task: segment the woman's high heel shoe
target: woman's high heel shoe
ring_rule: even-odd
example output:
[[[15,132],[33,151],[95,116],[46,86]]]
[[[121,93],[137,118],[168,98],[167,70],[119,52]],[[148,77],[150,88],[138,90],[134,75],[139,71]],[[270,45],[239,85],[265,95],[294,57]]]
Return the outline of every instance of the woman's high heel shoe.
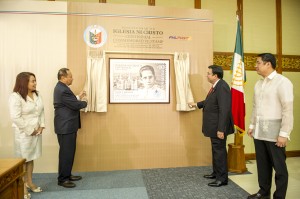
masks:
[[[25,194],[24,195],[24,199],[31,199],[31,194],[29,193]]]
[[[30,191],[37,193],[42,192],[42,191],[41,187],[36,187],[35,189],[31,188],[27,183],[26,186]]]

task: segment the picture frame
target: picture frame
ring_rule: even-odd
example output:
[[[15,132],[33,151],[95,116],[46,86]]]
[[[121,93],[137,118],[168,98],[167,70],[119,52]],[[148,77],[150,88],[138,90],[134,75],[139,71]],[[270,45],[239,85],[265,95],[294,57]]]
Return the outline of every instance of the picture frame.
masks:
[[[170,103],[170,59],[147,59],[125,58],[109,58],[109,102],[112,103]]]

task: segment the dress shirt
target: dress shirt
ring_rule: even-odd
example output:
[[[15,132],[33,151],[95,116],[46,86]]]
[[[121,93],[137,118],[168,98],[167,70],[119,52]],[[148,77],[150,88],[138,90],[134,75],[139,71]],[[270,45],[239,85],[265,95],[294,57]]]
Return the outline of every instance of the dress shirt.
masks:
[[[253,137],[256,139],[269,141],[276,142],[278,136],[286,137],[289,139],[290,134],[293,128],[293,86],[290,80],[274,71],[267,77],[258,81],[255,86],[252,115],[251,118],[249,129],[253,129]]]

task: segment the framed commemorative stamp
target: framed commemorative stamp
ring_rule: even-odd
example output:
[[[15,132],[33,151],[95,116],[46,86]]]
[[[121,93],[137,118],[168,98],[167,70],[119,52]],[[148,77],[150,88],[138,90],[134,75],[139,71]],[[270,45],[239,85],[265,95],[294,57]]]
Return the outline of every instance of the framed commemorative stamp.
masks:
[[[109,58],[109,84],[110,88],[109,91],[109,95],[110,103],[170,103],[170,59],[134,59],[130,58],[126,59],[122,58]]]

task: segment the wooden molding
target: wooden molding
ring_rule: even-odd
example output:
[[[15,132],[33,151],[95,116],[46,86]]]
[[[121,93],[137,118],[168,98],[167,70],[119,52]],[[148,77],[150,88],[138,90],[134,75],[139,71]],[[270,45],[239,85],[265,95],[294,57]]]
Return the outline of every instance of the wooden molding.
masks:
[[[282,26],[282,13],[281,4],[281,0],[276,0],[276,45],[277,61],[277,65],[276,69],[278,73],[282,73],[283,66],[282,61]]]
[[[300,150],[295,150],[293,151],[286,151],[286,157],[300,157]],[[250,154],[245,154],[245,160],[255,160],[256,158],[255,153],[248,153]]]
[[[256,157],[255,153],[250,153],[252,154],[245,154],[245,158],[246,162],[248,160],[255,160],[256,158]]]
[[[300,150],[295,150],[293,151],[286,151],[287,158],[288,157],[299,157],[300,155]]]
[[[201,0],[194,0],[194,8],[197,9],[201,9]]]
[[[300,56],[296,55],[282,55],[282,69],[283,71],[287,71],[300,72]]]
[[[231,70],[232,61],[233,57],[233,52],[214,52],[213,61],[214,64],[222,66],[224,70]],[[257,54],[253,53],[244,53],[244,56],[245,70],[255,70],[254,65],[255,67]]]
[[[300,72],[300,55],[282,55],[282,71],[291,72]],[[233,57],[233,52],[214,52],[213,58],[213,62],[214,64],[222,66],[224,70],[231,70],[232,61]],[[257,54],[255,53],[244,53],[244,56],[245,70],[254,71],[255,69],[254,67],[256,63]]]
[[[151,6],[155,6],[155,0],[148,0],[148,5]]]

